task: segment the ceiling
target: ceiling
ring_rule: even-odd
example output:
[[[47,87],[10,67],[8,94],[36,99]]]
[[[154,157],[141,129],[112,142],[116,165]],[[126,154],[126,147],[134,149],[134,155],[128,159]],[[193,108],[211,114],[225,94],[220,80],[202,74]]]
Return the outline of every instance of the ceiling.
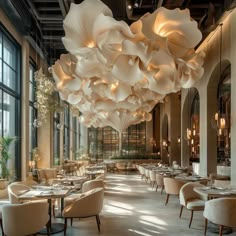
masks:
[[[66,52],[61,40],[64,35],[63,24],[63,20],[68,12],[71,3],[81,3],[82,0],[6,0],[0,1],[0,6],[7,14],[14,23],[19,31],[25,35],[34,47],[36,41],[40,52],[42,53],[47,60],[49,64],[53,64],[55,60],[59,58],[61,54]],[[199,28],[202,32],[204,37],[213,29],[223,12],[230,9],[235,5],[234,0],[216,0],[212,1],[204,0],[118,0],[103,0],[104,3],[111,9],[116,20],[124,20],[129,24],[138,19],[147,12],[152,12],[157,8],[161,6],[165,7],[169,9],[180,8],[180,9],[189,8],[191,17],[198,22]]]

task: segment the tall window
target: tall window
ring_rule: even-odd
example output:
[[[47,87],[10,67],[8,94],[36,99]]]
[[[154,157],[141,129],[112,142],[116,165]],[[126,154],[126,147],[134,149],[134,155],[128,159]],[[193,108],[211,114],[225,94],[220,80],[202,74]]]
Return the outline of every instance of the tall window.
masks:
[[[69,106],[70,105],[66,104],[64,110],[64,131],[63,140],[64,154],[63,152],[64,156],[64,160],[69,159],[69,155],[70,139],[70,121]]]
[[[88,131],[89,139],[89,153],[91,157],[96,159],[105,158],[103,159],[110,158],[114,158],[120,156],[119,149],[119,137],[118,132],[110,127],[99,128],[95,128],[91,127]],[[129,128],[122,133],[122,156],[129,156],[130,158],[135,157],[138,155],[144,155],[146,151],[146,123],[144,122],[139,124],[130,126]]]
[[[79,158],[80,154],[79,150],[80,146],[80,130],[79,128],[80,126],[78,122],[79,122],[77,118],[78,117],[73,117],[73,128],[72,130],[73,134],[72,132],[73,142],[73,159],[75,159],[75,160]]]
[[[21,125],[20,116],[20,78],[21,80],[20,71],[20,47],[10,35],[6,32],[4,28],[0,26],[0,136],[13,136],[20,137],[20,123]],[[11,162],[9,167],[12,171],[12,175],[15,175],[15,179],[20,179],[21,173],[20,162],[20,140],[13,145],[11,152],[14,158]]]
[[[29,128],[29,151],[30,153],[29,160],[32,160],[32,151],[36,146],[37,148],[37,129],[33,124],[37,114],[37,110],[34,106],[35,98],[35,91],[36,85],[34,77],[34,74],[36,70],[36,65],[32,62],[34,61],[30,61],[29,70],[29,123],[30,127]]]

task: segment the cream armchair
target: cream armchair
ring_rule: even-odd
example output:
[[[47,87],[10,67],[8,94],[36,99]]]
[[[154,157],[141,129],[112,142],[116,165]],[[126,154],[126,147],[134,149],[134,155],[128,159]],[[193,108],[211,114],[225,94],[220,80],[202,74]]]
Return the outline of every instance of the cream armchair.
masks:
[[[49,168],[47,169],[38,169],[38,182],[41,183],[45,183],[46,185],[51,184],[56,180],[57,176],[57,170],[54,168]]]
[[[104,182],[101,180],[90,180],[88,181],[87,181],[83,184],[82,189],[82,193],[75,193],[68,196],[64,199],[65,206],[69,205],[70,204],[77,199],[83,195],[81,194],[85,194],[84,193],[89,191],[95,188],[104,188]]]
[[[163,178],[164,180],[163,176],[157,173],[156,174],[156,182],[157,186],[156,187],[156,191],[157,191],[158,187],[161,187],[161,195],[164,189],[164,183]]]
[[[169,196],[171,195],[175,195],[179,196],[179,193],[180,189],[185,183],[180,181],[173,178],[165,177],[163,181],[164,181],[164,187],[167,195],[166,196],[166,200],[165,204],[166,206],[169,200]]]
[[[214,199],[207,201],[206,201],[204,210],[203,215],[205,218],[205,222],[204,235],[206,235],[208,220],[215,224],[216,224],[220,225],[220,229],[219,236],[222,236],[222,234],[224,226],[232,227],[236,227],[236,216],[235,218],[236,210],[236,198],[217,198],[219,199]]]
[[[30,187],[26,185],[16,182],[14,182],[9,185],[8,184],[8,189],[9,199],[10,203],[15,204],[23,202],[21,201],[20,201],[18,197],[24,193],[30,190]]]
[[[85,182],[82,187],[82,193],[86,192],[92,189],[97,188],[99,187],[104,188],[104,182],[103,180],[99,180],[95,179],[96,180],[90,180]]]
[[[71,220],[74,218],[85,218],[95,216],[96,218],[98,230],[100,233],[100,220],[99,215],[102,209],[103,205],[104,193],[104,189],[102,188],[96,188],[87,192],[80,197],[74,201],[69,205],[65,207],[62,213],[63,217],[65,218],[64,235],[66,235],[67,225],[67,219],[70,218]],[[72,221],[71,222],[72,225]]]
[[[17,204],[12,204],[4,205],[2,208],[2,221],[4,233],[7,236],[23,236],[28,235],[35,234],[46,225],[49,219],[48,212],[48,203],[46,202],[27,202],[29,203]]]
[[[200,187],[205,186],[197,182],[190,182],[183,185],[180,190],[179,196],[181,208],[180,209],[180,214],[179,216],[181,219],[183,208],[186,207],[186,209],[191,210],[191,215],[189,223],[189,229],[191,226],[194,211],[202,211],[204,210],[205,202],[201,196],[197,193],[194,190],[195,187]]]

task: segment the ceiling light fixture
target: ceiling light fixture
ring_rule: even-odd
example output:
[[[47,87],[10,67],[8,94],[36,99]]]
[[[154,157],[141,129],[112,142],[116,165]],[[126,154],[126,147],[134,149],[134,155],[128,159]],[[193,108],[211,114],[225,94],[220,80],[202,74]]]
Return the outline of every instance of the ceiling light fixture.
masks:
[[[151,112],[154,106],[169,93],[178,91],[181,87],[189,89],[203,74],[203,63],[205,54],[201,51],[195,52],[194,48],[200,41],[202,36],[197,26],[197,22],[193,21],[188,10],[170,10],[160,7],[153,13],[146,14],[130,26],[123,21],[117,21],[113,18],[111,10],[100,0],[86,0],[79,4],[71,4],[70,10],[64,21],[65,37],[61,39],[69,53],[60,57],[52,67],[52,72],[61,98],[77,107],[81,111],[80,122],[87,126],[100,127],[110,126],[120,133],[133,124],[151,120]]]

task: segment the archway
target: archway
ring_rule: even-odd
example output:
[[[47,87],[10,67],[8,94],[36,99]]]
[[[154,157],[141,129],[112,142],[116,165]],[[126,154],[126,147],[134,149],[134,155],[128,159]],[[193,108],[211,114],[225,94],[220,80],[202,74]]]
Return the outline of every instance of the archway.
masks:
[[[181,142],[182,154],[182,165],[184,166],[188,166],[193,162],[199,162],[200,142],[199,138],[200,126],[200,99],[198,90],[195,88],[191,88],[189,89],[188,89],[185,97],[184,97],[182,113],[182,127],[181,138],[182,144]]]
[[[228,60],[224,60],[215,67],[212,73],[209,81],[207,87],[207,120],[208,124],[207,133],[207,167],[208,173],[216,173],[217,159],[220,160],[221,158],[217,156],[222,156],[221,136],[219,139],[220,132],[218,124],[216,125],[218,119],[222,114],[222,103],[223,99],[222,94],[225,94],[221,90],[222,85],[225,78],[229,78],[231,74],[230,62]],[[228,124],[230,126],[229,121]],[[229,101],[229,99],[226,100]],[[226,142],[229,143],[231,142]]]

